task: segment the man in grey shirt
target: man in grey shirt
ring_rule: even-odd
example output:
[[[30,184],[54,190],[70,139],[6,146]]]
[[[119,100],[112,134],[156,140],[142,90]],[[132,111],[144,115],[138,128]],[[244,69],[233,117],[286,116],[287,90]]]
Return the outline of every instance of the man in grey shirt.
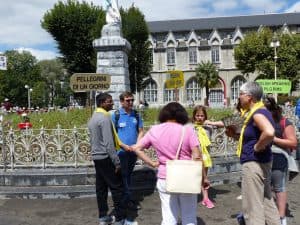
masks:
[[[110,190],[114,204],[116,224],[123,224],[125,216],[125,210],[121,201],[123,190],[122,178],[120,168],[120,161],[116,151],[116,137],[114,134],[111,119],[109,112],[113,106],[112,96],[106,93],[100,93],[96,98],[97,109],[92,116],[88,124],[90,135],[91,152],[95,167],[96,175],[96,193],[99,215],[99,225],[105,225],[114,223],[114,218],[107,215],[108,211],[108,206],[107,202],[108,194],[108,187]]]

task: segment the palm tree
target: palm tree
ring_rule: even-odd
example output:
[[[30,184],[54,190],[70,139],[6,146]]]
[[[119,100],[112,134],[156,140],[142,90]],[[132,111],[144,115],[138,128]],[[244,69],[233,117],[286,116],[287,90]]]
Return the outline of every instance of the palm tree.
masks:
[[[197,80],[201,88],[204,88],[205,86],[206,91],[206,95],[205,104],[207,107],[209,100],[209,88],[211,88],[218,84],[219,80],[218,74],[216,66],[212,63],[208,61],[207,62],[203,61],[201,61],[197,66],[195,71]]]

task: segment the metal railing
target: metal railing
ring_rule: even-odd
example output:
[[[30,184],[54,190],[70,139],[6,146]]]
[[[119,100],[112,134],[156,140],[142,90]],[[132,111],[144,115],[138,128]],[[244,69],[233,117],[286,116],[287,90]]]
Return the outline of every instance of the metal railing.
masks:
[[[74,167],[91,166],[92,162],[90,156],[90,149],[89,136],[87,128],[62,129],[59,125],[56,129],[37,129],[15,130],[11,129],[6,131],[0,126],[0,168],[4,169],[27,168],[41,168],[45,169],[51,167]],[[233,139],[226,136],[223,128],[213,129],[211,140],[210,153],[212,157],[221,156],[230,156],[235,154],[236,143]],[[294,112],[292,110],[285,110],[287,116],[295,125],[298,121],[298,118],[294,116]],[[152,158],[156,158],[155,150],[150,149],[145,152]]]
[[[59,125],[56,129],[37,129],[15,130],[11,129],[7,131],[3,131],[0,139],[2,140],[0,158],[0,167],[6,169],[8,168],[13,169],[19,167],[38,167],[42,168],[53,167],[74,167],[91,165],[90,156],[90,147],[87,129],[82,128],[66,129],[61,129]]]

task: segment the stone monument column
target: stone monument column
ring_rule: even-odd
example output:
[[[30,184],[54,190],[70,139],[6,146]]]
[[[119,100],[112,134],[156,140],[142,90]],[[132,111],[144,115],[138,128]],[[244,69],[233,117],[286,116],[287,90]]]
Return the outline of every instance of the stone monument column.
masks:
[[[131,45],[127,40],[122,37],[121,26],[121,18],[117,12],[116,4],[108,4],[106,10],[106,20],[107,24],[103,26],[101,33],[101,38],[97,39],[93,41],[93,45],[97,52],[97,66],[96,73],[107,74],[111,76],[111,82],[110,89],[107,91],[112,95],[115,105],[114,104],[115,109],[118,109],[120,104],[119,101],[119,96],[122,92],[126,91],[130,91],[130,85],[128,65],[128,54],[131,49]],[[110,14],[112,8],[115,14]]]

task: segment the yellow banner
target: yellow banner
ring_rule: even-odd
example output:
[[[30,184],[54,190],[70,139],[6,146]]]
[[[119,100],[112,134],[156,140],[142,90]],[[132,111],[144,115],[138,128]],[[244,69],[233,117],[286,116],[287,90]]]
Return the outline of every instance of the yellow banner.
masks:
[[[167,74],[168,72],[170,79],[169,77],[166,81],[166,88],[168,89],[172,89],[179,88],[184,86],[184,75],[182,71],[176,70],[172,70],[174,71],[168,71]]]

